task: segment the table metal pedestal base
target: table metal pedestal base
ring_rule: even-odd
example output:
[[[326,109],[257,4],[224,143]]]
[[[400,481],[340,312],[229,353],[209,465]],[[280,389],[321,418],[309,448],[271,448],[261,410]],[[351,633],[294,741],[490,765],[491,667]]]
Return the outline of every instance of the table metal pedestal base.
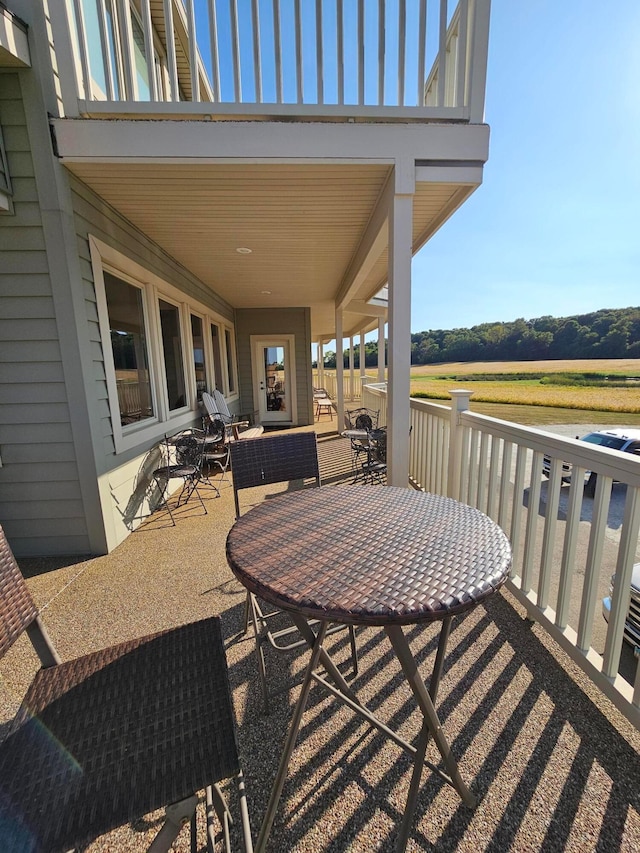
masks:
[[[323,646],[328,623],[322,621],[317,636],[300,614],[288,613],[311,647],[312,651],[293,716],[263,822],[255,849],[256,853],[264,853],[286,778],[290,760],[296,741],[312,682],[317,681],[361,717],[386,735],[413,757],[414,766],[402,824],[396,846],[397,853],[404,853],[409,836],[423,769],[426,765],[457,790],[464,804],[474,808],[476,799],[463,780],[445,737],[434,706],[436,700],[452,619],[451,615],[443,620],[434,666],[428,691],[419,670],[401,626],[386,626],[385,630],[423,715],[423,722],[416,746],[407,742],[378,719],[363,705],[344,679]],[[425,756],[430,737],[433,737],[442,758],[446,772],[426,761]],[[318,669],[321,664],[334,683],[330,683]]]

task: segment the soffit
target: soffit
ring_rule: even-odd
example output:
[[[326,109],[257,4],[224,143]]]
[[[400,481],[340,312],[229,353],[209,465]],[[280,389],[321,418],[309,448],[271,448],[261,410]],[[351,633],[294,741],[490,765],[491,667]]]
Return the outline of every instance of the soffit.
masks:
[[[335,328],[334,301],[391,172],[387,164],[266,164],[102,163],[86,161],[65,164],[89,187],[234,308],[310,307],[313,338],[332,333]],[[434,227],[460,188],[450,184],[419,184],[414,205],[414,243],[417,248]],[[352,298],[368,301],[386,281],[386,249]],[[346,310],[344,317],[344,335],[377,327],[377,319]],[[238,254],[238,247],[250,247],[252,254]]]

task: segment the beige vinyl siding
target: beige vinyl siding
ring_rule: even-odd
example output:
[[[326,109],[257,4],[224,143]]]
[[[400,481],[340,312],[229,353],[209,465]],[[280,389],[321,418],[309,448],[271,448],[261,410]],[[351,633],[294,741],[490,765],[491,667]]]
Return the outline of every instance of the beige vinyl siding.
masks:
[[[0,217],[0,451],[2,462],[0,470],[0,520],[16,554],[87,553],[89,546],[69,414],[69,408],[36,182],[18,73],[7,73],[0,76],[0,115],[13,191],[14,214]]]
[[[236,342],[238,354],[240,399],[240,411],[251,411],[253,407],[253,391],[251,335],[259,335],[276,337],[280,335],[295,335],[297,414],[297,425],[305,425],[313,423],[311,354],[311,333],[310,310],[306,308],[277,309],[237,309],[236,314]]]

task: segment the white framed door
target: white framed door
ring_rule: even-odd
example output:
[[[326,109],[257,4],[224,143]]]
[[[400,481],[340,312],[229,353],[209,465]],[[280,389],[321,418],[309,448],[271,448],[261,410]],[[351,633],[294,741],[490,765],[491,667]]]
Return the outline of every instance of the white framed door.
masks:
[[[259,414],[260,422],[264,424],[292,424],[297,422],[297,409],[295,391],[295,335],[282,335],[274,337],[251,336],[253,369],[254,407]]]

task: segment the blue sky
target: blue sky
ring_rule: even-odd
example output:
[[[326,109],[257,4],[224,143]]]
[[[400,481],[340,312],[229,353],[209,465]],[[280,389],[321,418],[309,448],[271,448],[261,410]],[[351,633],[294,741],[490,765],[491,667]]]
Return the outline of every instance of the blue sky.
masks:
[[[415,257],[413,265],[412,330],[443,329],[545,315],[566,316],[606,308],[640,306],[640,0],[493,0],[485,119],[491,127],[490,153],[482,186]]]

